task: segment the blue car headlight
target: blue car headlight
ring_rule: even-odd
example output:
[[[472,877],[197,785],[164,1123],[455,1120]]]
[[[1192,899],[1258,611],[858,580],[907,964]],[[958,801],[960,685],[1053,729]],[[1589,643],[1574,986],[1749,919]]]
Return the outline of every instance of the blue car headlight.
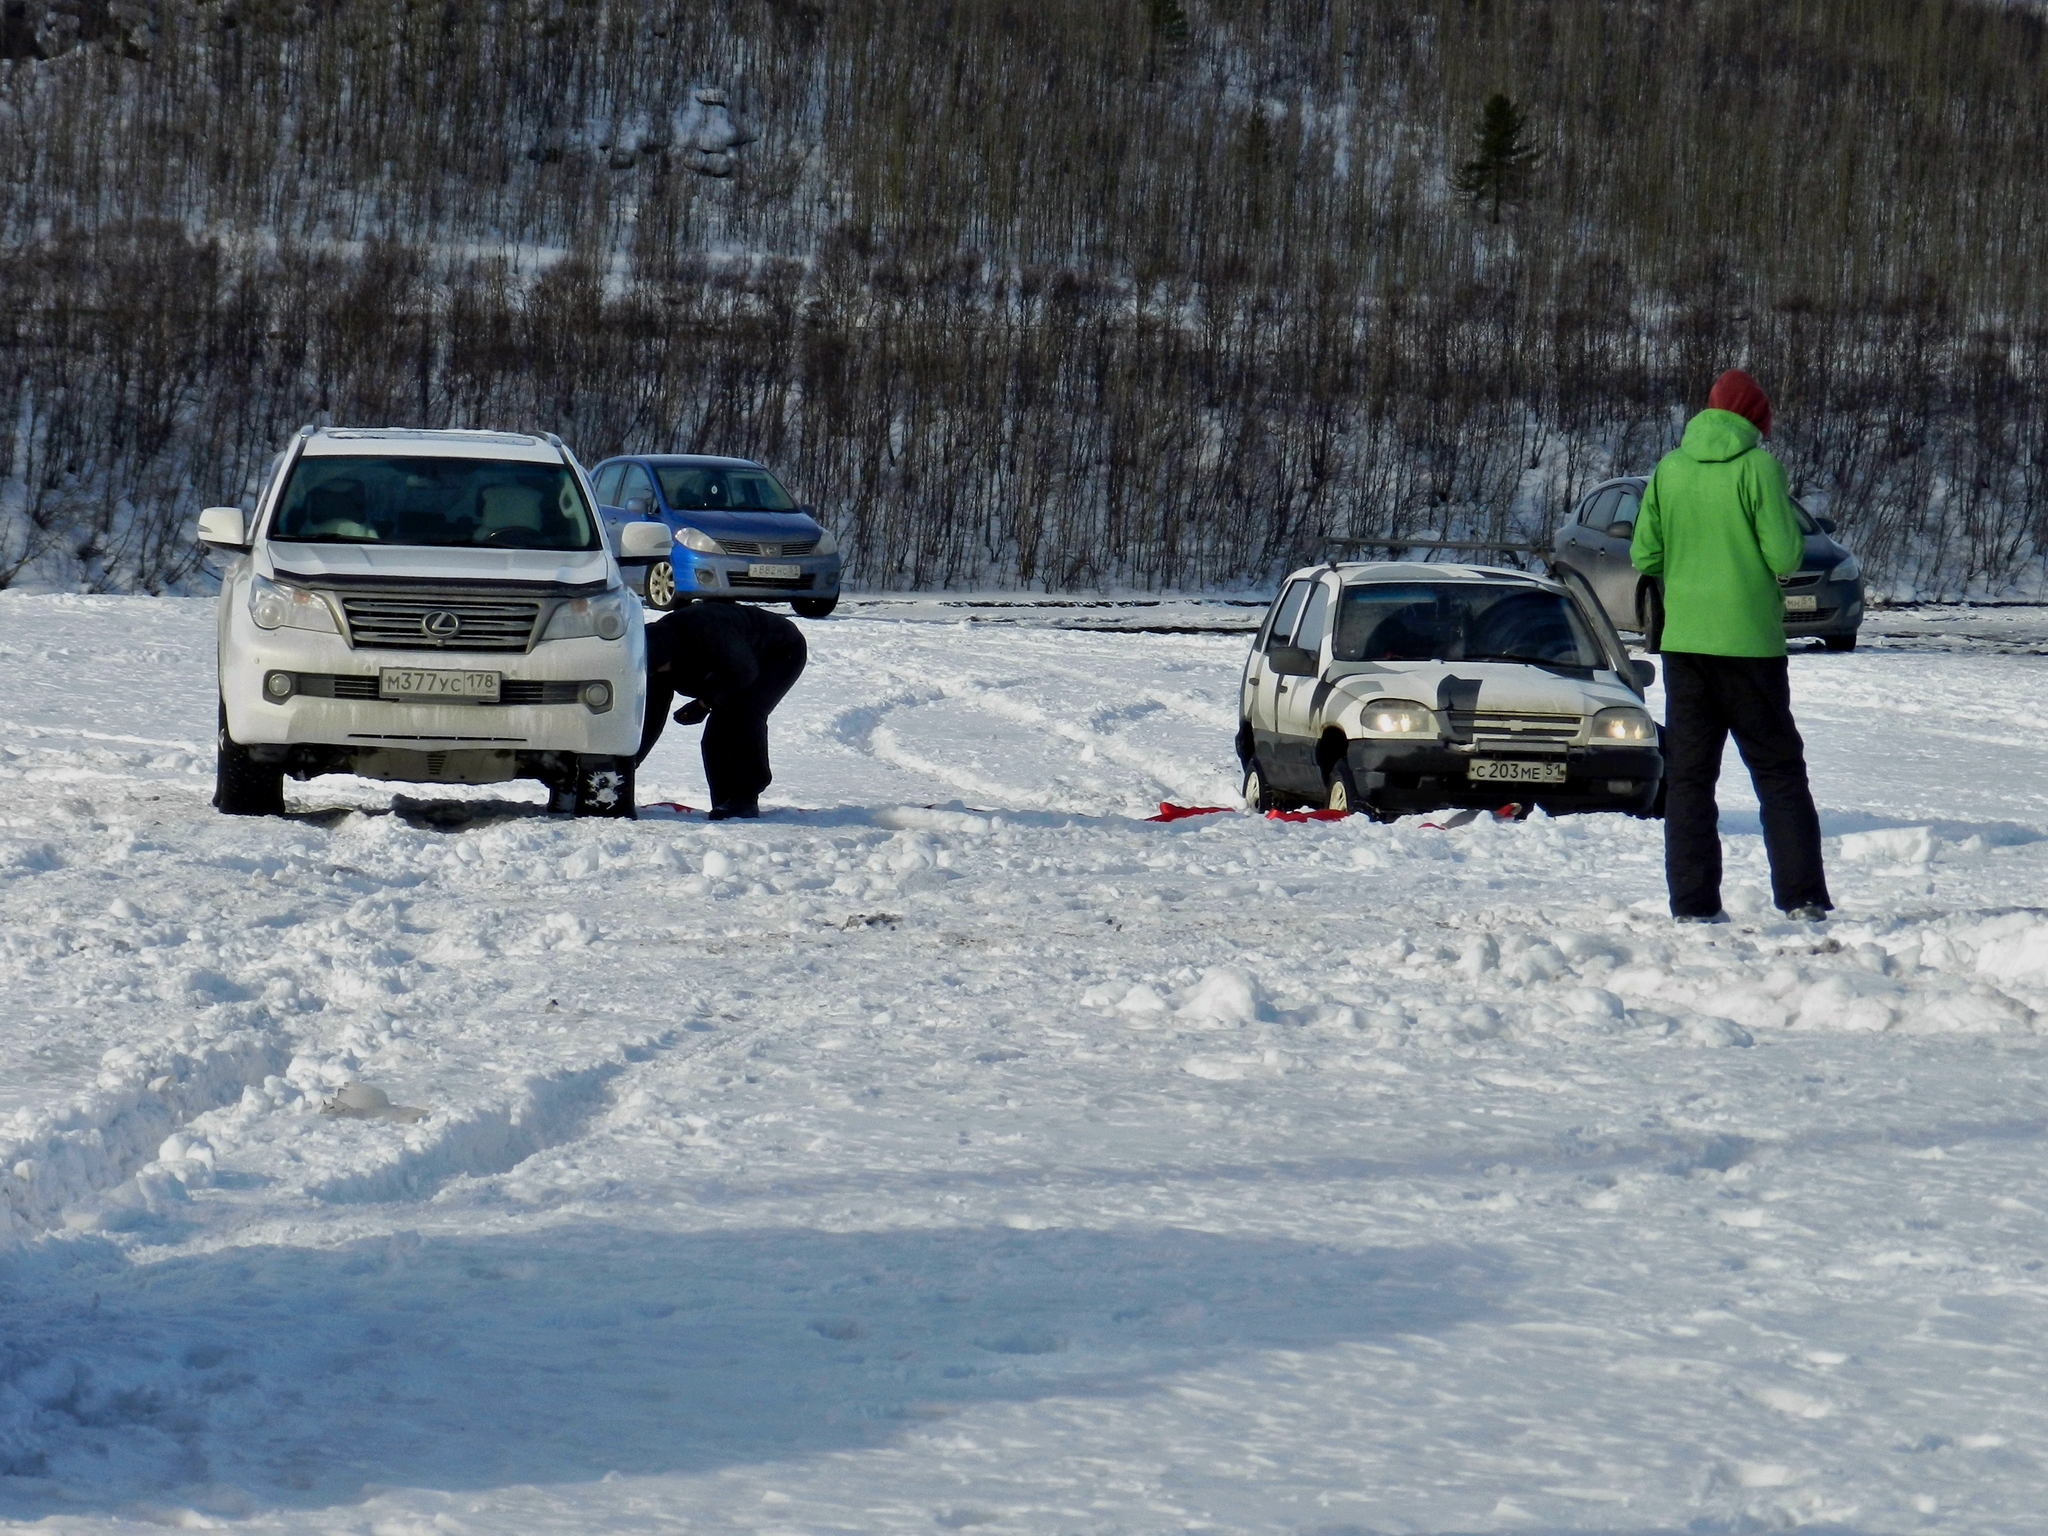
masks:
[[[1861,573],[1860,562],[1852,555],[1839,563],[1830,571],[1828,579],[1834,582],[1852,582],[1860,578]]]
[[[693,527],[684,527],[677,530],[674,537],[676,543],[686,549],[699,554],[715,555],[724,553],[721,545],[712,537]]]

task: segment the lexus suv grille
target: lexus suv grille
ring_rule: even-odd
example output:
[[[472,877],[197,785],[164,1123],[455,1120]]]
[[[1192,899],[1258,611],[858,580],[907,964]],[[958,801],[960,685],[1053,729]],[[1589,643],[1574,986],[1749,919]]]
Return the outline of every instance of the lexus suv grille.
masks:
[[[354,648],[523,652],[532,647],[543,601],[536,597],[484,597],[472,594],[434,594],[382,592],[351,592],[340,594]]]

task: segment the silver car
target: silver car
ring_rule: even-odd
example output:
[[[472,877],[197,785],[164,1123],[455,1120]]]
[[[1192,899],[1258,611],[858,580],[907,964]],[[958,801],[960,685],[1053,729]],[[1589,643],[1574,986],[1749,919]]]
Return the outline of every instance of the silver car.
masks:
[[[1652,636],[1661,628],[1660,595],[1656,581],[1638,572],[1630,561],[1630,541],[1646,477],[1630,476],[1607,481],[1590,491],[1556,533],[1551,560],[1554,571],[1578,573],[1592,587],[1609,619],[1620,630]],[[1820,638],[1829,651],[1853,651],[1864,614],[1865,592],[1858,559],[1832,537],[1834,522],[1815,517],[1795,502],[1794,508],[1805,546],[1800,569],[1780,579],[1785,601],[1785,633],[1788,638]]]

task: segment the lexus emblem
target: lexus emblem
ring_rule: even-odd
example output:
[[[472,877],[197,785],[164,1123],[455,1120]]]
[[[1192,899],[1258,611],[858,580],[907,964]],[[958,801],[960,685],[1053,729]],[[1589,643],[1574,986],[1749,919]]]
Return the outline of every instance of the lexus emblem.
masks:
[[[427,637],[444,642],[454,638],[460,632],[461,620],[456,613],[446,610],[431,610],[421,618],[421,630]]]

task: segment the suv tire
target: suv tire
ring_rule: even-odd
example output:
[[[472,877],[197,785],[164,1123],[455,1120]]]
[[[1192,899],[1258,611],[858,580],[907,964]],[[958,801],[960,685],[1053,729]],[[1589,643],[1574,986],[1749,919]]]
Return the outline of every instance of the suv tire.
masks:
[[[836,609],[839,600],[836,595],[829,598],[800,598],[792,600],[792,608],[797,615],[813,619],[820,619],[830,616]]]
[[[1254,756],[1245,763],[1243,783],[1243,801],[1246,809],[1255,814],[1260,814],[1280,808],[1279,802],[1259,761]]]
[[[284,773],[281,767],[256,762],[247,748],[234,741],[230,734],[223,700],[218,707],[216,789],[212,804],[223,814],[246,816],[282,816],[285,812],[282,788]]]
[[[573,814],[578,817],[637,818],[633,759],[586,755],[578,759],[577,772],[573,795]]]
[[[1325,809],[1349,813],[1370,813],[1371,807],[1359,792],[1348,762],[1340,760],[1332,767],[1326,782]]]

